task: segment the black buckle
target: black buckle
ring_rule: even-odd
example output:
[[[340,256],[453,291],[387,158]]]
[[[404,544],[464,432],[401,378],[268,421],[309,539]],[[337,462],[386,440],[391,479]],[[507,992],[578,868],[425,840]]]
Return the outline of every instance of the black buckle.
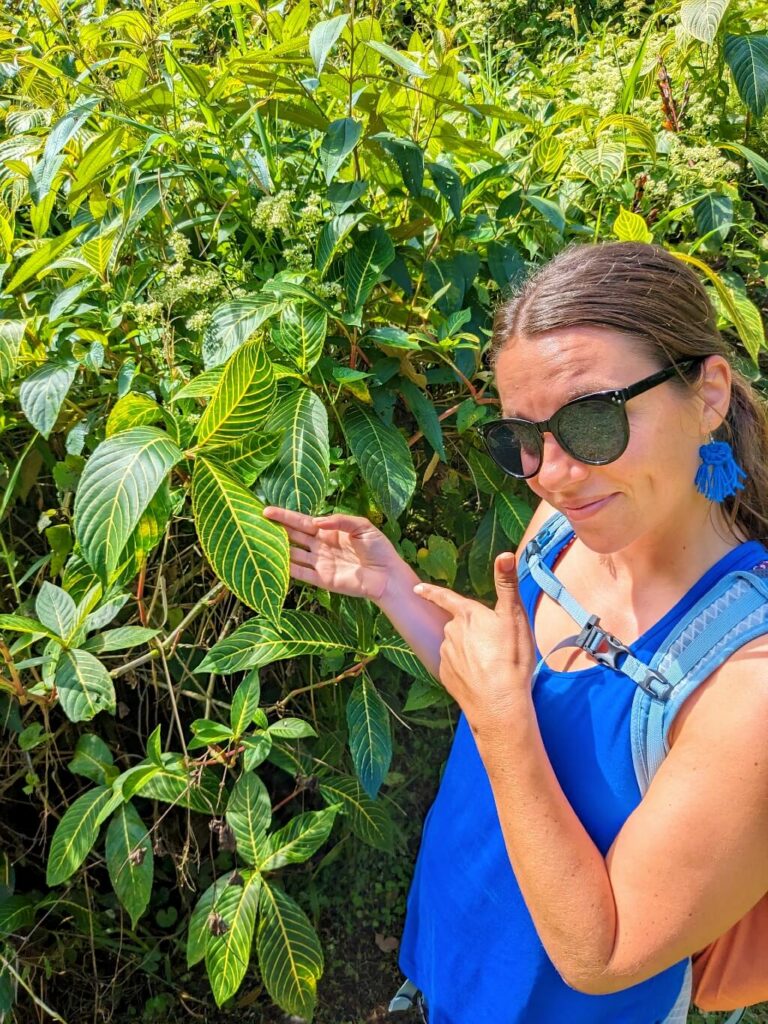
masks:
[[[575,642],[587,652],[596,662],[610,666],[615,670],[619,670],[616,660],[620,654],[631,655],[630,649],[617,638],[600,627],[598,615],[591,615]],[[656,671],[646,666],[646,675],[642,681],[635,680],[642,690],[654,698],[665,702],[675,687]],[[609,649],[605,652],[598,649],[607,643]]]

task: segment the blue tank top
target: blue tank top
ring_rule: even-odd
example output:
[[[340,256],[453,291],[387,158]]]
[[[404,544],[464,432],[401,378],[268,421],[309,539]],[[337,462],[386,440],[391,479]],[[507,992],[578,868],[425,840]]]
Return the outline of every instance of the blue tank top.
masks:
[[[591,995],[575,991],[561,979],[540,941],[509,862],[488,778],[465,717],[462,713],[434,804],[428,811],[407,904],[407,912],[399,959],[401,970],[423,991],[429,1008],[429,1024],[552,1024],[559,1021],[581,1024],[661,1024],[672,1009],[683,984],[688,958],[643,982],[615,994]],[[543,665],[533,690],[534,707],[545,748],[566,797],[603,856],[641,798],[631,757],[630,714],[636,683],[604,665],[569,672],[554,671]],[[757,541],[745,541],[718,561],[667,614],[629,647],[635,656],[648,662],[665,636],[717,580],[732,570],[751,567],[768,556],[768,550]],[[520,594],[531,624],[540,590],[530,573],[521,582]],[[544,560],[550,568],[573,537],[571,530]]]

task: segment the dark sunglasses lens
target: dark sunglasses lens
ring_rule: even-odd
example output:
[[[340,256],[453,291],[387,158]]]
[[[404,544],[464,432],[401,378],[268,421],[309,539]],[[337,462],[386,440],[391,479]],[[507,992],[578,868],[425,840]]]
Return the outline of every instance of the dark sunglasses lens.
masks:
[[[487,431],[485,437],[487,447],[495,462],[508,474],[519,477],[531,476],[538,472],[540,461],[540,451],[537,432],[533,427],[525,424],[499,423]]]
[[[557,426],[563,442],[575,457],[589,463],[605,463],[617,458],[624,449],[626,441],[626,421],[623,406],[606,401],[592,401],[588,400],[565,407],[560,415]]]

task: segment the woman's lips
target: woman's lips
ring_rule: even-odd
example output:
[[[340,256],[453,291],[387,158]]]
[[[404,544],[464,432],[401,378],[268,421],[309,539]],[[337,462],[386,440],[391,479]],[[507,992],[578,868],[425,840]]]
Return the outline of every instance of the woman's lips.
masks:
[[[564,506],[564,511],[568,518],[575,521],[580,521],[589,517],[597,512],[607,505],[612,499],[616,497],[616,493],[577,509]]]

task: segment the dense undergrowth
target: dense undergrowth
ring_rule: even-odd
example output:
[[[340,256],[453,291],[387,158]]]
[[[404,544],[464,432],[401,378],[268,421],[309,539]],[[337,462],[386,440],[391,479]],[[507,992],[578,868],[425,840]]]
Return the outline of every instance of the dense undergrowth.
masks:
[[[660,242],[702,274],[744,371],[764,391],[768,250],[768,44],[765,3],[620,4],[595,0],[566,7],[529,0],[385,3],[130,2],[36,0],[0,14],[0,712],[4,729],[0,832],[0,1014],[20,1022],[267,1019],[376,1020],[397,977],[394,950],[423,815],[434,790],[453,715],[440,689],[373,606],[289,584],[286,535],[260,514],[265,502],[317,513],[338,509],[372,518],[423,576],[484,598],[491,593],[494,555],[519,541],[531,513],[526,486],[500,477],[483,453],[473,426],[496,412],[497,400],[484,356],[494,305],[523,274],[570,243],[620,238]]]

